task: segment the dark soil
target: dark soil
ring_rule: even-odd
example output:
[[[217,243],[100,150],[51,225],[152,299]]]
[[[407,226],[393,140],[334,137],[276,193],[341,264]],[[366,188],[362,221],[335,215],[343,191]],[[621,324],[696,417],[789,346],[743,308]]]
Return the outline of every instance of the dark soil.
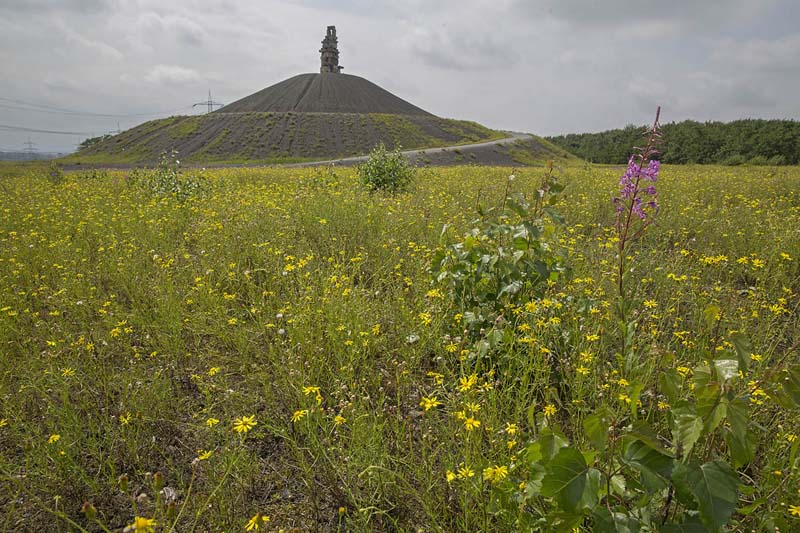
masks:
[[[381,113],[432,116],[432,115],[361,77],[343,74],[325,73],[327,74],[301,74],[285,80],[223,107],[215,113],[263,112]]]
[[[477,142],[499,137],[498,133],[475,123],[441,118],[430,115],[363,114],[357,113],[221,113],[215,112],[207,115],[175,117],[148,122],[107,139],[61,161],[71,164],[155,164],[163,151],[177,150],[182,161],[199,164],[220,162],[241,163],[263,161],[284,162],[318,159],[332,159],[365,154],[381,141],[389,148],[401,147],[409,149],[445,146],[467,142]]]

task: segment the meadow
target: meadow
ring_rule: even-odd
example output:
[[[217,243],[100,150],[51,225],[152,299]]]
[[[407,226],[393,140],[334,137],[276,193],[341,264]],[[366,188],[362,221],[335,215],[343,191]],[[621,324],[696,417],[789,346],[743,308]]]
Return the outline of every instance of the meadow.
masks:
[[[0,166],[0,531],[527,531],[749,531],[800,531],[800,369],[800,321],[800,167],[662,166],[658,184],[660,211],[646,231],[625,251],[627,323],[618,319],[618,238],[613,201],[624,167],[575,164],[552,171],[564,189],[535,221],[537,253],[552,259],[540,284],[493,309],[490,322],[478,325],[476,309],[447,280],[430,272],[448,245],[491,246],[486,229],[533,212],[505,200],[518,192],[535,199],[548,169],[468,167],[420,169],[409,191],[394,195],[366,191],[351,169],[220,169],[206,172],[207,186],[195,195],[157,194],[136,185],[127,171],[57,174],[42,166]]]

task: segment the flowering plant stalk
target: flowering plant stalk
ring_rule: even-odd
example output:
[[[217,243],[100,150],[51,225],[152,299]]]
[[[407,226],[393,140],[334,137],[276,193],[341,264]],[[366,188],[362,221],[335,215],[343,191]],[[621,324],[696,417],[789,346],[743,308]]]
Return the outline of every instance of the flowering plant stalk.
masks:
[[[658,210],[656,183],[660,167],[660,162],[652,158],[660,153],[657,148],[662,136],[659,126],[660,107],[658,107],[653,125],[646,133],[647,141],[644,148],[633,148],[637,152],[630,156],[626,170],[620,179],[619,194],[613,201],[617,212],[616,227],[618,238],[619,263],[618,268],[618,287],[620,296],[624,297],[623,275],[625,270],[626,247],[641,236],[648,226],[653,222]]]
[[[618,305],[618,313],[623,331],[622,342],[622,354],[624,355],[637,325],[628,321],[629,310],[631,303],[627,297],[624,279],[627,272],[627,251],[631,243],[637,240],[654,220],[659,210],[656,185],[661,163],[653,158],[660,153],[657,148],[662,136],[659,125],[660,109],[659,105],[653,125],[646,132],[647,139],[644,147],[634,147],[634,153],[630,156],[627,167],[620,179],[618,195],[613,200],[616,210],[616,227],[618,242],[617,284],[619,300]]]

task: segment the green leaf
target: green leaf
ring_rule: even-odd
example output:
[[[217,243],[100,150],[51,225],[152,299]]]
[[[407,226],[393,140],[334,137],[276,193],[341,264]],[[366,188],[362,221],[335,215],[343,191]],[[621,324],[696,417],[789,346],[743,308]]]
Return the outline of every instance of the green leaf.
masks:
[[[737,398],[728,402],[727,417],[730,427],[725,429],[723,435],[728,448],[735,468],[739,468],[747,464],[753,460],[755,456],[756,444],[755,436],[749,426],[750,406],[747,398]]]
[[[747,371],[750,359],[752,348],[749,338],[742,333],[735,333],[729,336],[729,340],[733,344],[736,351],[738,360],[740,367],[743,371]]]
[[[704,430],[706,434],[710,434],[721,422],[725,418],[727,406],[721,395],[719,383],[711,382],[701,389],[695,388],[696,400],[696,409],[697,413],[704,421]]]
[[[626,513],[609,511],[606,507],[602,507],[597,508],[593,514],[594,524],[593,531],[596,533],[634,533],[640,531],[640,524],[637,519],[626,514]]]
[[[739,373],[739,364],[738,360],[730,359],[718,359],[714,361],[714,365],[718,379],[722,384],[734,377],[738,377]]]
[[[519,292],[522,288],[523,284],[521,280],[515,280],[510,283],[502,287],[498,295],[498,299],[499,298],[507,294],[509,295],[513,295]]]
[[[594,469],[589,469],[581,452],[571,447],[563,447],[548,464],[548,472],[543,479],[541,492],[542,496],[555,498],[561,508],[570,513],[576,513],[586,508],[592,509],[597,503],[597,493],[599,492],[600,472]]]
[[[538,438],[526,448],[526,457],[529,462],[540,462],[544,464],[550,461],[562,448],[566,447],[569,443],[567,439],[558,433],[554,432],[548,428],[543,428]]]
[[[598,450],[603,451],[606,449],[608,433],[608,428],[611,418],[608,409],[602,408],[583,420],[583,427],[587,437]]]
[[[739,480],[735,471],[725,462],[717,460],[697,467],[692,465],[678,464],[673,473],[673,481],[682,487],[683,491],[691,493],[697,505],[702,522],[709,529],[713,531],[719,531],[729,520],[736,508],[738,501],[738,488]]]
[[[694,367],[693,372],[692,378],[691,378],[695,385],[695,390],[705,388],[712,379],[712,370],[707,364],[703,363]]]
[[[688,517],[687,519],[679,524],[667,524],[662,526],[659,530],[662,533],[708,533],[708,531],[700,520],[695,517]]]
[[[796,407],[800,407],[800,366],[793,366],[784,370],[781,374],[781,383],[787,404],[792,403]]]
[[[677,449],[681,450],[681,457],[688,457],[694,445],[702,434],[704,425],[702,418],[695,413],[693,409],[686,407],[682,408],[677,408],[673,410],[673,434]]]
[[[635,440],[626,446],[623,452],[623,461],[630,466],[640,471],[648,471],[658,475],[665,481],[670,480],[675,461],[673,457],[655,449],[640,440]]]
[[[560,225],[564,225],[565,221],[562,215],[555,208],[547,206],[543,208],[544,213],[554,222]]]
[[[673,404],[677,402],[680,396],[681,385],[682,383],[682,378],[675,369],[670,368],[663,371],[659,377],[659,382],[662,392],[667,398],[669,402]]]

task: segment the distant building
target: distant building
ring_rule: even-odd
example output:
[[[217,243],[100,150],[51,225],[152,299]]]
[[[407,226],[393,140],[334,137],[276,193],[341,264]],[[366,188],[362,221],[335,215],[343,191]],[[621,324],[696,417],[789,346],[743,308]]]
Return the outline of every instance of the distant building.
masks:
[[[320,73],[340,73],[343,68],[339,63],[338,39],[337,39],[335,26],[328,26],[326,35],[322,42],[322,48],[320,49],[321,57],[321,62]]]

